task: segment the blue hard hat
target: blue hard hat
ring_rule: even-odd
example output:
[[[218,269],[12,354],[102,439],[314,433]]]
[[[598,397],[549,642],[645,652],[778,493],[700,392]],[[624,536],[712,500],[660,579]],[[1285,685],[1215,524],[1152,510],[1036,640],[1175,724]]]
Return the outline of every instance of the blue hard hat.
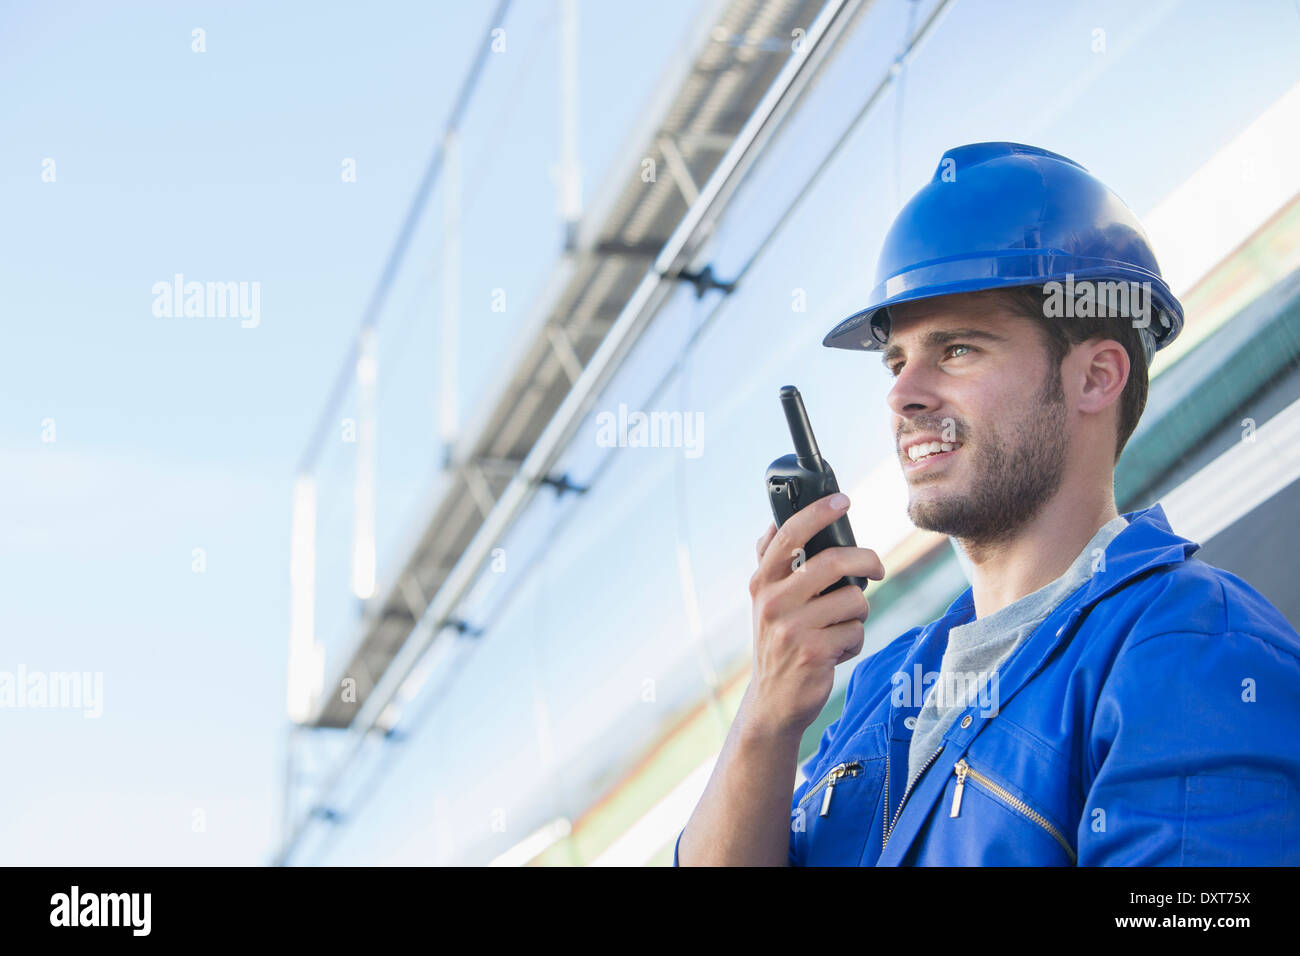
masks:
[[[1164,280],[1146,234],[1133,212],[1107,187],[1076,162],[1047,150],[1015,143],[991,142],[959,146],[944,153],[932,179],[902,209],[885,237],[868,306],[836,325],[822,341],[826,347],[863,350],[882,350],[889,334],[888,306],[949,294],[1075,280],[1151,283],[1140,288],[1150,293],[1148,324],[1141,331],[1147,360],[1176,337],[1183,326],[1183,309]]]

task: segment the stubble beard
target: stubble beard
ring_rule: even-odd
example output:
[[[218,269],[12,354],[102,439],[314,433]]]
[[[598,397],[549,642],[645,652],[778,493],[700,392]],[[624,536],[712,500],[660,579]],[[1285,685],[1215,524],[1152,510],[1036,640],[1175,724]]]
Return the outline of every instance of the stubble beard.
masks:
[[[1068,440],[1065,432],[1066,410],[1059,368],[1049,374],[1039,395],[1039,406],[1015,424],[1010,441],[990,430],[968,449],[975,454],[966,464],[972,489],[964,494],[948,494],[934,499],[909,501],[908,515],[916,527],[956,537],[968,553],[983,550],[1012,538],[1033,519],[1058,490],[1064,478]]]

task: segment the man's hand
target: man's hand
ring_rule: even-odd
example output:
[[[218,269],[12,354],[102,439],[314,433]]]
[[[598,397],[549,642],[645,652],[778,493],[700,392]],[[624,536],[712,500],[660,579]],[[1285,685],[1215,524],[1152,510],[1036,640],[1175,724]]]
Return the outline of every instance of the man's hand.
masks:
[[[850,584],[821,597],[819,593],[847,574],[881,580],[885,572],[875,553],[863,548],[833,547],[803,561],[807,541],[846,512],[849,499],[839,493],[819,500],[791,516],[779,530],[772,524],[757,544],[759,567],[750,581],[754,623],[754,667],[751,680],[701,799],[679,839],[675,860],[682,865],[787,865],[789,852],[791,799],[801,735],[829,699],[835,666],[860,652],[864,638],[863,625],[869,610],[863,592]]]
[[[821,592],[844,576],[860,576],[880,581],[886,574],[876,553],[865,548],[833,547],[804,560],[805,545],[820,531],[844,514],[850,502],[841,492],[821,499],[792,515],[779,530],[773,522],[757,543],[758,567],[748,586],[753,600],[754,668],[741,715],[751,729],[778,737],[802,734],[826,704],[833,685],[835,666],[857,655],[862,648],[869,607],[863,591],[848,584],[822,596]]]

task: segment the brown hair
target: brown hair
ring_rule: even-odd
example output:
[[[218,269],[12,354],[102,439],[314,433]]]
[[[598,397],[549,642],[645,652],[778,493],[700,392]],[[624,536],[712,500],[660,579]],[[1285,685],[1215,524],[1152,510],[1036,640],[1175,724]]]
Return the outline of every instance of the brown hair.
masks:
[[[1061,386],[1061,363],[1074,345],[1095,339],[1113,339],[1123,346],[1130,359],[1130,371],[1119,401],[1115,458],[1117,463],[1145,408],[1149,387],[1148,369],[1140,334],[1131,319],[1107,315],[1105,308],[1097,308],[1103,315],[1096,317],[1060,317],[1048,315],[1045,306],[1046,294],[1041,286],[1031,285],[988,291],[1000,299],[1013,314],[1036,320],[1043,331],[1053,378],[1048,387],[1059,393]]]

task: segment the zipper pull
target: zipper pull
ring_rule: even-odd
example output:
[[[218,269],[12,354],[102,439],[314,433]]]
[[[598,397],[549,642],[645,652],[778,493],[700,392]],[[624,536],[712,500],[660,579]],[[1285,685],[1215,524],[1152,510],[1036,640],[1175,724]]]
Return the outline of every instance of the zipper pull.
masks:
[[[831,773],[826,786],[819,815],[823,817],[827,816],[829,811],[830,803],[834,788],[835,782],[839,768],[835,768]]]
[[[963,758],[956,763],[954,767],[956,773],[957,781],[951,810],[950,814],[950,818],[957,818],[959,815],[962,796],[965,782],[965,778],[969,769],[966,760]]]
[[[819,816],[824,817],[828,815],[833,792],[836,782],[845,776],[855,776],[860,766],[858,762],[841,764],[832,769],[829,773]]]

